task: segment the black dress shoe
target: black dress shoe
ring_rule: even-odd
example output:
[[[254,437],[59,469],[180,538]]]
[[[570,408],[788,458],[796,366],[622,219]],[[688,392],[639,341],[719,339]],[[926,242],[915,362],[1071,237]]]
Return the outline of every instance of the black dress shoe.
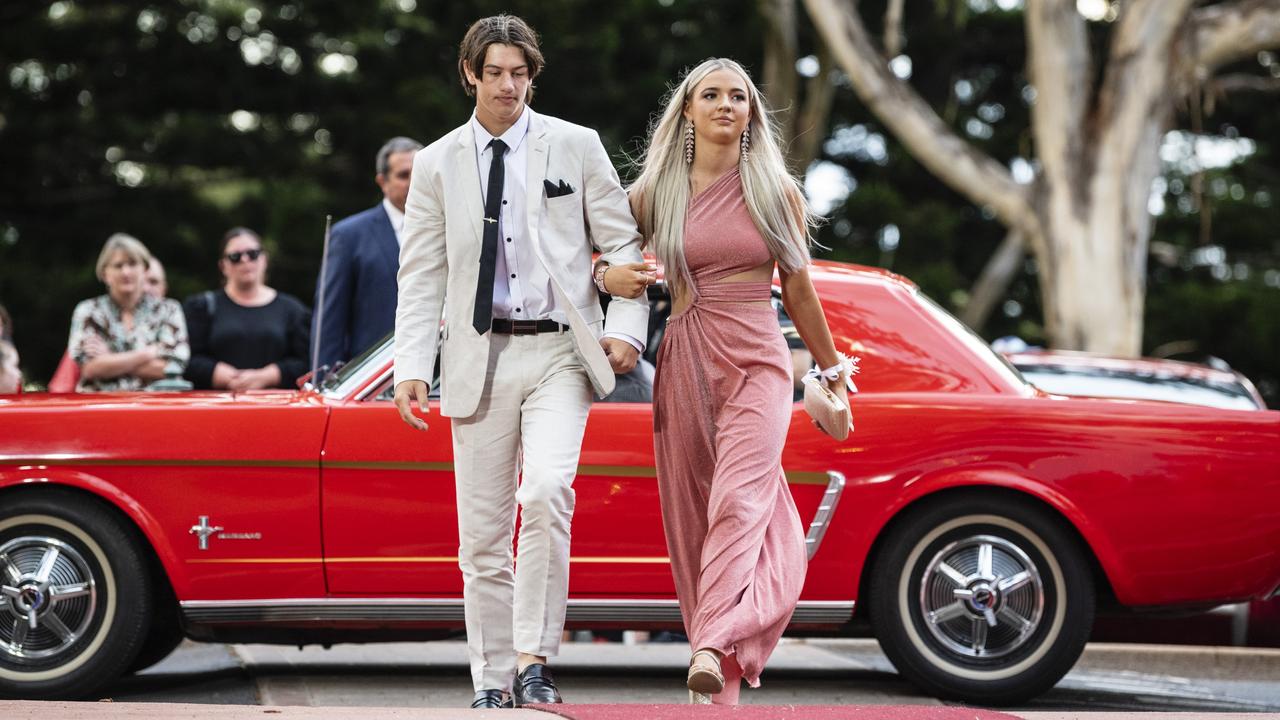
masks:
[[[480,690],[475,695],[473,701],[470,707],[474,709],[490,709],[507,708],[512,707],[510,698],[504,696],[506,695],[503,691],[494,689]]]
[[[562,702],[561,698],[549,668],[543,664],[531,664],[521,673],[516,676],[514,685],[513,698],[514,706],[518,707],[528,704],[553,704]]]

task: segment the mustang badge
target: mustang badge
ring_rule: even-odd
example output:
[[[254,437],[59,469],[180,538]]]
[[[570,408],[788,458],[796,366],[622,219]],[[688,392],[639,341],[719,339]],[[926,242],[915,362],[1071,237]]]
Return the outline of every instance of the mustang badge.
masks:
[[[263,535],[259,532],[225,532],[222,526],[209,526],[209,516],[201,514],[198,518],[198,524],[192,526],[189,530],[189,534],[198,535],[199,550],[207,550],[209,537],[216,535],[217,539],[238,540],[260,540]]]

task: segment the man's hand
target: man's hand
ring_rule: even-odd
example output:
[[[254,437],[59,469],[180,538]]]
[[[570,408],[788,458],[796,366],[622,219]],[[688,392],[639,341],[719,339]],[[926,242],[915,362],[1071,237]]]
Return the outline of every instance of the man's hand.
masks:
[[[428,399],[429,390],[427,384],[421,380],[405,380],[396,385],[394,393],[394,403],[403,421],[411,427],[418,430],[425,431],[428,427],[426,422],[413,414],[412,407],[415,400],[423,417],[429,414]]]
[[[600,342],[615,374],[619,375],[628,373],[636,366],[639,354],[635,347],[626,341],[615,338],[603,338]]]

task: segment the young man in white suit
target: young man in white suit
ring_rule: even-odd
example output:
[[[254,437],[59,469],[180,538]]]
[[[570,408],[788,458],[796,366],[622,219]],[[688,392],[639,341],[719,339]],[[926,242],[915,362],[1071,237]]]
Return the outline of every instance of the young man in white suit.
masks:
[[[441,414],[451,418],[467,633],[475,696],[472,708],[561,701],[546,661],[558,652],[568,589],[570,523],[574,506],[573,483],[593,388],[600,397],[612,392],[615,376],[634,368],[648,327],[646,301],[614,297],[605,318],[592,277],[592,248],[611,264],[641,262],[640,238],[615,171],[595,132],[529,109],[533,82],[543,64],[535,33],[519,18],[502,15],[477,20],[461,42],[459,64],[462,85],[477,102],[471,120],[416,154],[403,231],[395,332],[395,405],[406,423],[423,430],[437,338],[441,341]],[[521,512],[518,567],[513,570],[512,540],[517,502]]]

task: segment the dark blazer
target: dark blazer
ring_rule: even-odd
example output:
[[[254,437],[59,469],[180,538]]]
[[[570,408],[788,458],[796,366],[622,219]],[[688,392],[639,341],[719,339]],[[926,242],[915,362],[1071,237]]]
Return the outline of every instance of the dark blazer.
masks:
[[[381,204],[340,221],[332,227],[327,268],[321,281],[325,284],[322,309],[319,282],[316,291],[316,317],[322,326],[313,330],[313,342],[319,342],[319,365],[323,366],[349,360],[364,351],[393,330],[397,300],[397,275],[399,264],[399,247],[389,217]]]

